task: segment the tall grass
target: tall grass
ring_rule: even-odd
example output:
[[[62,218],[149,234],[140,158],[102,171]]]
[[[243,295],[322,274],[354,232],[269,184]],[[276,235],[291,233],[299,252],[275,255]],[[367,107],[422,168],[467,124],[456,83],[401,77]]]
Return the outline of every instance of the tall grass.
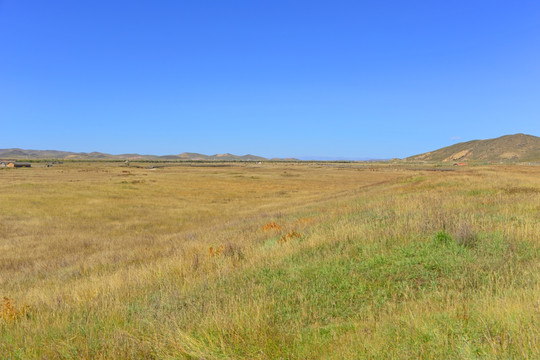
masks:
[[[540,251],[540,169],[533,167],[480,167],[450,172],[412,171],[403,167],[319,166],[314,165],[203,167],[174,167],[155,170],[119,168],[115,166],[76,164],[52,169],[38,168],[0,171],[0,188],[5,198],[0,204],[0,295],[9,299],[10,311],[24,311],[24,315],[8,320],[0,318],[0,359],[33,359],[141,359],[202,358],[206,359],[425,358],[539,358],[540,322]]]

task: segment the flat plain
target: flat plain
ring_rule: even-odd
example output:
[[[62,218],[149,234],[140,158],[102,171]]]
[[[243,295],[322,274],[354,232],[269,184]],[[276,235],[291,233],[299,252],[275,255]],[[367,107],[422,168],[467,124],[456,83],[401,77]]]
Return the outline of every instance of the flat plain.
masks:
[[[346,163],[189,163],[150,169],[143,164],[122,165],[118,163],[74,162],[47,168],[38,164],[28,169],[0,169],[0,359],[411,359],[540,358],[540,166],[507,165],[452,167]]]

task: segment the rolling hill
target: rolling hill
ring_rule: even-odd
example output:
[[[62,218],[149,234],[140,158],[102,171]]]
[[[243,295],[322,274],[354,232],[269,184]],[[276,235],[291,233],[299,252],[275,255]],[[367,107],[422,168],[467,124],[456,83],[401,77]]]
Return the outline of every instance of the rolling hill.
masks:
[[[516,134],[512,135],[507,135],[492,139],[480,140],[474,140],[457,144],[406,158],[409,161],[432,161],[436,162],[473,161],[515,162],[532,161],[540,161],[540,137],[523,134]]]
[[[19,160],[38,160],[42,159],[67,160],[142,160],[165,161],[195,161],[199,160],[204,161],[260,161],[267,160],[266,158],[249,154],[240,156],[227,153],[225,154],[207,155],[195,153],[184,153],[177,155],[169,155],[159,156],[155,155],[123,154],[115,155],[98,152],[87,153],[83,152],[79,153],[63,151],[49,150],[29,150],[14,148],[10,149],[0,149],[0,159]]]

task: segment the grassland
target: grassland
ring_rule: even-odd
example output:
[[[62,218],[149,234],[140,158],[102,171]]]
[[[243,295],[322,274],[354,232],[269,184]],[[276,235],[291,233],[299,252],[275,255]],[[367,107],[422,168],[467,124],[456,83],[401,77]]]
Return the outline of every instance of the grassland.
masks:
[[[411,359],[493,359],[540,359],[540,167],[514,166],[466,167],[444,172],[399,167],[346,164],[298,164],[203,166],[174,166],[151,170],[101,163],[72,163],[51,168],[9,169],[0,170],[0,297],[6,297],[0,308],[0,359]]]

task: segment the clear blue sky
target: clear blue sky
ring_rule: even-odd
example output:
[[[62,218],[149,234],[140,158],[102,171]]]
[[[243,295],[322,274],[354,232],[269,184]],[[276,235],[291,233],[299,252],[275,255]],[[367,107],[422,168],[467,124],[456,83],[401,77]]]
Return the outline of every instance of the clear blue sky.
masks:
[[[520,132],[540,136],[540,1],[457,0],[393,1],[253,1],[168,1],[0,0],[0,149],[8,147],[125,153],[177,154],[183,152],[253,154],[270,157],[313,156],[356,158],[404,157],[466,140],[495,137]]]

